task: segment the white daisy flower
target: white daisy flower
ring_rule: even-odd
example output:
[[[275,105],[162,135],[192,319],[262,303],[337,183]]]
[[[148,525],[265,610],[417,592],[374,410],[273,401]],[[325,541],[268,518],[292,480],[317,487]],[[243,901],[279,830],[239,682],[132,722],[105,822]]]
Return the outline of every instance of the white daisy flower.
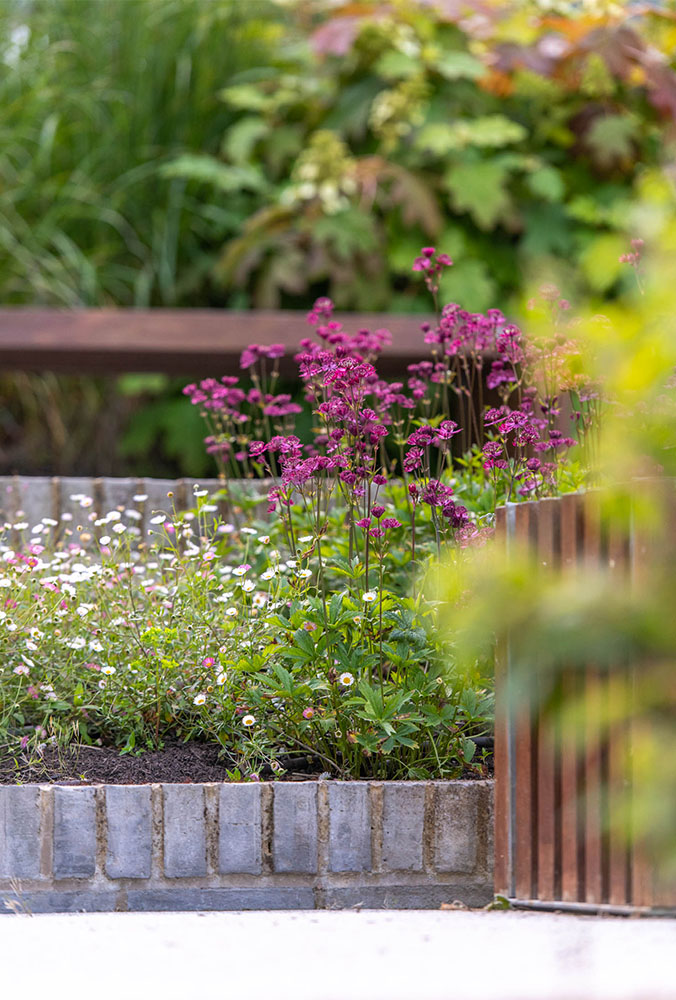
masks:
[[[244,581],[241,586],[243,591],[246,593],[250,593],[255,589],[255,585],[253,581]]]
[[[216,676],[216,682],[217,686],[222,686],[226,683],[227,679],[227,674],[222,672]]]
[[[243,527],[240,532],[240,533],[245,534],[254,535],[258,534],[257,529],[250,527]]]
[[[166,520],[166,514],[160,514],[155,516],[150,519],[149,523],[153,525],[158,525],[163,524]]]
[[[148,495],[146,494],[137,494],[133,496],[134,503],[135,502],[142,503],[148,500]]]
[[[256,721],[254,716],[250,714],[246,714],[242,719],[242,723],[245,727],[249,728],[253,726]]]
[[[351,687],[354,683],[354,677],[350,672],[345,672],[340,675],[339,680],[340,684],[345,687]]]
[[[108,675],[112,675],[116,672],[116,668],[111,666],[105,666],[101,668],[101,672],[104,674]]]
[[[274,578],[276,574],[274,568],[269,568],[261,574],[261,579],[266,581]]]
[[[206,700],[206,695],[202,693],[198,693],[193,700],[193,704],[199,706],[205,704]]]
[[[305,568],[307,569],[302,569],[298,570],[296,574],[298,578],[307,579],[312,576],[312,570]]]
[[[362,596],[362,601],[369,603],[373,603],[377,598],[379,594],[375,591],[366,591]]]
[[[230,608],[226,609],[225,614],[230,617],[234,617],[238,615],[238,610],[235,608]]]
[[[241,577],[245,575],[251,567],[249,564],[243,564],[233,568],[232,572],[234,576]]]

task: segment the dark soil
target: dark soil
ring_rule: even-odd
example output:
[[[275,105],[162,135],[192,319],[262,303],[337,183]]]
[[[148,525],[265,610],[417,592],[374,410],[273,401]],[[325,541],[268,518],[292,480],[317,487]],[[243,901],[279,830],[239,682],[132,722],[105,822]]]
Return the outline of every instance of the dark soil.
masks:
[[[234,779],[231,775],[236,766],[216,744],[178,743],[159,750],[147,751],[137,755],[123,754],[112,748],[89,746],[74,746],[65,750],[46,746],[42,756],[29,759],[16,758],[0,761],[0,784],[32,783],[59,784],[122,784],[222,782]],[[269,766],[261,769],[261,779],[306,780],[329,775],[321,761],[310,756],[289,756],[280,758],[285,770],[275,775]],[[492,776],[492,758],[484,774],[479,774],[477,770],[466,768],[460,777],[474,779]]]

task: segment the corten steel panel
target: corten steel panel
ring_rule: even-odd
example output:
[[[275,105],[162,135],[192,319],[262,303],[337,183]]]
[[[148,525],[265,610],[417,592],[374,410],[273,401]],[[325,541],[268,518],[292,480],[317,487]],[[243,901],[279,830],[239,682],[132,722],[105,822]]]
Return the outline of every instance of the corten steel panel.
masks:
[[[560,773],[561,791],[561,896],[564,901],[571,902],[580,900],[580,868],[578,759],[576,735],[570,723],[562,733]],[[576,570],[578,557],[578,526],[579,496],[570,494],[560,499],[560,526],[561,566],[564,572]],[[568,672],[562,678],[562,693],[565,700],[577,700],[580,677],[576,672]]]
[[[494,881],[496,894],[506,896],[512,895],[510,849],[510,808],[509,727],[509,718],[506,686],[507,682],[507,646],[502,642],[496,656],[495,678],[496,696],[495,723],[495,804],[494,818],[495,840]],[[506,508],[502,507],[496,511],[496,541],[505,551],[507,544]]]
[[[516,670],[516,677],[510,678],[509,696],[515,703],[513,716],[516,736],[514,759],[515,828],[514,833],[514,881],[516,894],[521,898],[531,898],[535,891],[537,864],[535,847],[537,840],[537,829],[535,752],[536,742],[532,719],[532,697],[530,688]],[[515,520],[514,538],[518,548],[525,549],[530,543],[531,519],[531,502],[516,505],[514,512]],[[519,689],[514,689],[515,680]]]
[[[645,847],[638,839],[633,839],[631,853],[631,901],[636,906],[651,907],[656,901],[654,867]],[[631,563],[630,567],[632,586],[635,590],[649,585],[648,574],[646,568],[650,552],[657,540],[635,530],[632,536]],[[639,716],[633,716],[630,731],[631,743],[634,747],[642,737],[641,729],[644,722]],[[632,666],[631,675],[632,695],[640,678],[641,664]],[[634,783],[633,760],[630,780]]]
[[[602,768],[603,752],[600,712],[604,691],[604,680],[601,672],[590,663],[585,672],[584,684],[584,731],[583,776],[585,817],[584,826],[584,898],[587,903],[598,904],[603,902],[603,780]],[[599,500],[597,493],[589,493],[583,499],[582,569],[592,572],[598,571],[601,557],[601,528]]]
[[[537,745],[535,749],[537,761],[537,899],[555,899],[557,860],[556,856],[557,842],[556,819],[557,796],[556,791],[557,778],[556,767],[556,733],[553,720],[547,716],[541,717],[537,732]],[[533,512],[537,529],[537,559],[540,566],[553,570],[557,559],[555,548],[558,507],[556,500],[552,498],[534,504]],[[538,678],[540,685],[546,684],[549,678]],[[540,686],[538,700],[545,694]]]
[[[608,869],[608,900],[610,904],[623,905],[629,903],[629,861],[624,824],[615,804],[617,796],[626,794],[629,775],[629,755],[627,711],[630,706],[630,693],[627,672],[622,664],[616,664],[608,673],[608,695],[621,717],[620,721],[611,725],[608,734],[608,796],[609,818]],[[611,579],[615,579],[619,587],[625,581],[628,565],[627,540],[619,532],[611,531],[608,541],[608,563]]]
[[[585,705],[572,729],[574,738],[564,745],[555,719],[552,725],[545,711],[530,722],[522,699],[522,711],[508,710],[502,691],[513,695],[509,644],[498,652],[496,699],[496,846],[511,847],[499,854],[495,892],[506,893],[519,905],[633,911],[674,912],[676,887],[657,877],[657,864],[644,847],[635,843],[629,848],[627,812],[613,804],[613,792],[632,790],[632,735],[643,722],[633,714],[634,688],[641,676],[640,664],[613,664],[611,669],[590,663],[584,668],[562,674],[560,691]],[[597,570],[608,571],[620,586],[646,587],[644,568],[656,546],[664,546],[665,531],[646,539],[629,530],[607,533],[602,530],[598,493],[513,505],[496,515],[498,540],[515,547],[517,536],[529,544],[539,563],[550,562],[580,575]],[[616,699],[615,714],[626,721],[609,726],[603,724],[603,710],[611,697]],[[543,704],[543,676],[533,678],[536,704]],[[670,493],[667,518],[676,526],[676,499]],[[530,828],[525,829],[530,808]]]

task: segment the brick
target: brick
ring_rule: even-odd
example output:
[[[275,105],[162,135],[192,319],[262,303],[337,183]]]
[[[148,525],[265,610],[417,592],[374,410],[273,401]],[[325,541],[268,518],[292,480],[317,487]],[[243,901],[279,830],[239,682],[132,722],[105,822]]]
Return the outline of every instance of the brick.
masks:
[[[371,869],[371,813],[368,783],[356,782],[329,783],[329,870],[334,872],[355,871],[366,871]]]
[[[87,890],[83,891],[52,891],[0,892],[0,913],[72,913],[95,912],[110,912],[116,910],[117,892],[108,890]]]
[[[36,786],[0,786],[0,877],[15,878],[37,878],[40,873],[40,789]]]
[[[177,509],[181,509],[183,505],[180,501],[184,498],[178,494],[185,494],[183,484],[177,489],[177,481],[165,479],[148,479],[143,483],[143,487],[140,492],[148,496],[148,500],[144,502],[145,517],[143,526],[147,529],[151,518],[160,512],[171,515],[174,505]],[[158,526],[149,526],[155,531],[162,531]],[[172,498],[166,495],[171,492]]]
[[[434,869],[440,872],[472,872],[477,865],[478,847],[477,827],[478,817],[478,798],[481,790],[476,783],[468,782],[436,783],[435,792]]]
[[[17,507],[25,512],[22,520],[27,521],[31,527],[37,524],[44,517],[54,517],[53,504],[54,491],[51,479],[44,477],[31,477],[29,478],[19,478],[18,483],[18,494],[16,498]]]
[[[111,785],[106,787],[106,815],[107,837],[106,872],[109,878],[149,878],[151,873],[152,844],[151,821],[151,790],[149,786],[133,786]]]
[[[204,790],[202,785],[180,785],[164,784],[163,788],[164,808],[164,872],[167,877],[173,878],[205,875],[207,871]]]
[[[275,872],[313,873],[317,871],[317,784],[312,782],[287,782],[274,785],[273,814],[274,831],[273,836],[273,859]]]
[[[325,888],[324,903],[326,909],[439,909],[442,904],[460,901],[467,906],[476,907],[484,906],[493,900],[493,890],[492,881],[488,877],[464,882],[444,884],[434,883],[427,885],[391,885],[335,887]]]
[[[244,873],[257,874],[261,872],[261,787],[256,784],[223,784],[220,789],[219,804],[219,872],[224,874],[231,873]]]
[[[487,782],[484,788],[479,811],[478,824],[479,834],[483,829],[484,843],[484,851],[483,866],[487,872],[493,872],[494,868],[494,796],[492,783]]]
[[[138,480],[134,478],[119,478],[103,478],[100,482],[101,503],[99,512],[100,516],[115,510],[118,506],[138,510],[139,504],[133,500],[133,496],[142,492],[138,488]],[[138,524],[135,520],[133,523]],[[108,529],[105,533],[109,533]]]
[[[94,482],[91,478],[81,477],[65,477],[60,479],[60,514],[69,513],[73,516],[70,524],[63,524],[62,527],[71,527],[74,532],[77,524],[91,526],[87,519],[89,514],[96,509],[96,506],[82,508],[80,500],[71,500],[72,496],[82,495],[94,500]],[[96,513],[102,514],[101,510]]]
[[[55,878],[84,878],[92,876],[95,872],[96,862],[96,817],[95,790],[91,787],[57,787],[53,790],[54,798],[53,869]]]
[[[384,870],[395,871],[421,871],[423,867],[423,848],[425,793],[425,782],[385,782],[383,786],[383,821],[382,862]]]
[[[277,886],[198,889],[198,888],[177,887],[169,889],[128,890],[127,903],[129,911],[217,911],[240,910],[306,910],[314,908],[314,893],[310,887],[281,887]]]

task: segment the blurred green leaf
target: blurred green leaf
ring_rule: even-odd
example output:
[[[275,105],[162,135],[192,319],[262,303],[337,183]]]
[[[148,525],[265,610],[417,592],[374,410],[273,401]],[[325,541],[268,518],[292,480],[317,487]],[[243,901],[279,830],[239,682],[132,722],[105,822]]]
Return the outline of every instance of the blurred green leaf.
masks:
[[[418,75],[421,71],[420,61],[416,58],[395,50],[390,50],[383,55],[375,64],[374,69],[377,74],[387,80],[394,80],[402,78],[412,77]]]
[[[491,229],[510,209],[511,203],[506,188],[508,172],[504,166],[497,162],[482,161],[462,163],[453,166],[445,175],[445,182],[451,196],[453,206],[456,210],[469,212],[481,229]]]
[[[267,186],[260,168],[249,165],[230,165],[222,163],[212,157],[194,154],[184,154],[171,163],[164,165],[160,168],[161,176],[169,178],[181,178],[211,185],[223,192],[230,193],[243,189],[262,190]]]
[[[452,81],[463,79],[477,80],[486,74],[485,65],[467,52],[459,51],[445,52],[440,58],[434,61],[432,65],[437,72],[446,79]]]
[[[533,194],[548,201],[555,202],[561,201],[565,194],[565,184],[560,170],[550,166],[537,167],[532,173],[527,175],[526,182],[528,187]]]
[[[246,116],[231,126],[225,134],[222,145],[223,154],[237,164],[241,165],[246,163],[251,157],[256,143],[268,133],[268,126],[263,118],[256,116]]]

